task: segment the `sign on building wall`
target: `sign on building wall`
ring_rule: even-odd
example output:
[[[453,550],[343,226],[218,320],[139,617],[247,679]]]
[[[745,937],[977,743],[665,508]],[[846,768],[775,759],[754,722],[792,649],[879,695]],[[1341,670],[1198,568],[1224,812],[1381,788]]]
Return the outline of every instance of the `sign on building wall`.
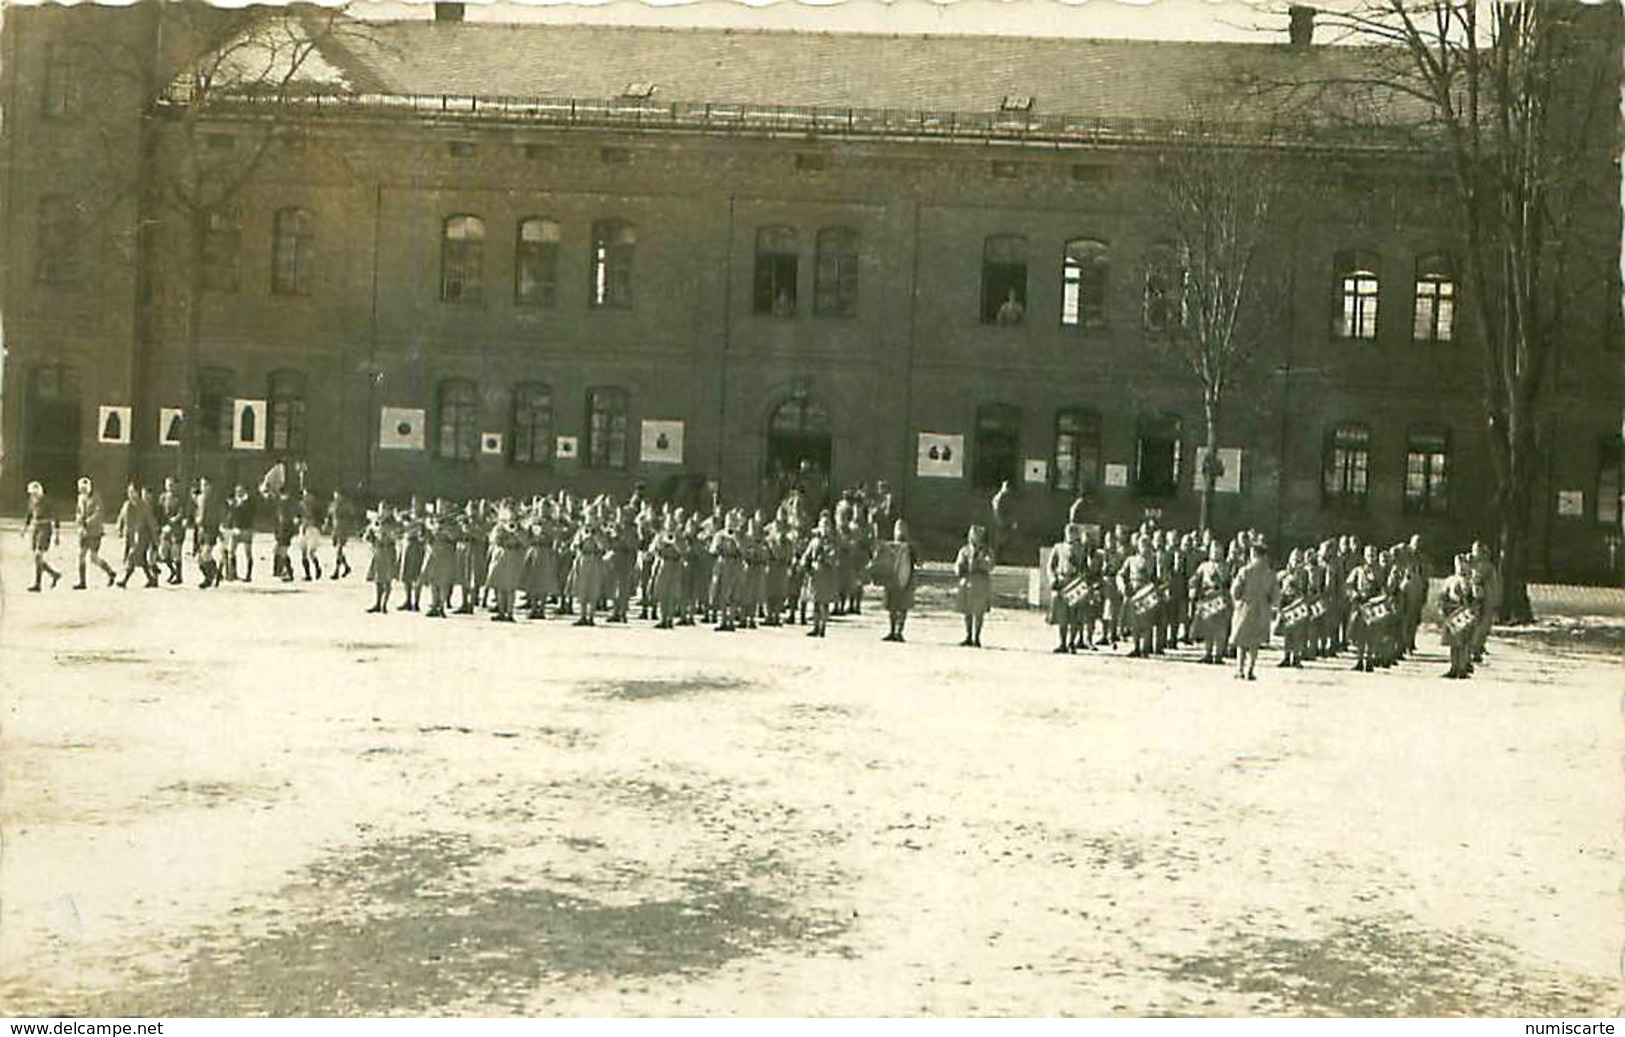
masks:
[[[573,460],[577,458],[579,443],[577,436],[557,436],[555,454],[559,460]]]
[[[964,474],[964,435],[921,432],[918,437],[917,476],[932,478],[962,478]]]
[[[98,421],[98,442],[105,444],[128,445],[131,440],[131,408],[127,406],[99,406]]]
[[[1124,464],[1115,464],[1109,463],[1104,466],[1103,484],[1108,487],[1126,487],[1128,483],[1128,466]]]
[[[1584,490],[1563,490],[1558,492],[1557,507],[1558,515],[1564,517],[1583,517],[1585,513],[1584,504]]]
[[[158,426],[158,442],[161,447],[177,447],[181,445],[184,431],[184,410],[180,408],[160,408]]]
[[[381,411],[379,437],[379,448],[385,450],[423,450],[425,446],[425,412],[421,409],[397,407],[383,407]]]
[[[668,420],[643,420],[641,427],[641,450],[640,455],[642,463],[665,464],[682,464],[683,458],[684,422]]]
[[[1242,450],[1238,448],[1221,448],[1218,452],[1223,468],[1215,483],[1215,491],[1223,493],[1241,493]],[[1202,487],[1203,477],[1202,473],[1206,450],[1206,446],[1197,446],[1195,450],[1195,462],[1193,466],[1193,488],[1199,491]]]
[[[504,435],[500,432],[483,432],[481,439],[481,455],[502,455],[504,451]]]
[[[266,404],[265,400],[235,399],[233,403],[234,416],[233,433],[233,448],[241,450],[264,450],[266,441],[265,417],[266,413]]]
[[[1043,484],[1048,482],[1048,461],[1044,459],[1029,459],[1024,460],[1023,473],[1024,482],[1031,484]]]

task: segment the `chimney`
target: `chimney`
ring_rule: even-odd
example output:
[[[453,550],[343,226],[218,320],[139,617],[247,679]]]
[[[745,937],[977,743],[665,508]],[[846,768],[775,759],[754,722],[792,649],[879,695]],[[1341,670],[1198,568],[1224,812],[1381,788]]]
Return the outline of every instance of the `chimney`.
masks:
[[[1316,8],[1304,5],[1294,5],[1289,8],[1289,38],[1291,46],[1298,48],[1307,48],[1313,44],[1314,22],[1317,12]]]
[[[446,2],[446,0],[438,0],[433,5],[434,20],[438,23],[459,23],[465,21],[465,4],[461,2]]]

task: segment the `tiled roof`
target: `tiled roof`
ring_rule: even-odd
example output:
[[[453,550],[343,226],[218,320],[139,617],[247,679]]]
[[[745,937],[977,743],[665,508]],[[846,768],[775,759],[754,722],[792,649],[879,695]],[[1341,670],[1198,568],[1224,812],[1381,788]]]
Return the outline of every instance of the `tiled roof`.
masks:
[[[1354,60],[1347,48],[1255,44],[971,36],[911,36],[580,25],[408,22],[372,23],[326,55],[358,93],[607,99],[621,96],[633,84],[653,84],[653,102],[697,102],[970,112],[996,112],[1007,95],[1032,97],[1034,116],[1061,114],[1089,117],[1182,120],[1237,95],[1241,84],[1324,76]]]

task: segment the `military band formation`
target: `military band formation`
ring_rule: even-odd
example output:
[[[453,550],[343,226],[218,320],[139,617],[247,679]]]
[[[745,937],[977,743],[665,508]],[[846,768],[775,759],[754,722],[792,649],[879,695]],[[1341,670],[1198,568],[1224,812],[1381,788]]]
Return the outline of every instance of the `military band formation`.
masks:
[[[302,580],[340,579],[353,573],[345,552],[353,536],[370,544],[371,614],[387,614],[399,585],[399,610],[439,618],[483,612],[495,623],[571,616],[576,626],[647,621],[659,629],[704,625],[721,632],[804,625],[808,637],[825,638],[831,617],[861,614],[867,585],[879,585],[889,622],[887,642],[903,642],[923,559],[885,486],[847,491],[826,511],[792,487],[772,513],[713,505],[703,513],[644,499],[640,489],[624,502],[559,493],[523,501],[381,503],[363,515],[341,491],[326,499],[290,485],[277,465],[255,491],[238,484],[225,494],[205,477],[185,491],[170,477],[157,495],[132,483],[112,520],[90,479],[80,478],[72,517],[77,535],[76,589],[86,589],[93,570],[123,589],[139,571],[148,587],[183,584],[185,559],[194,560],[203,590],[253,578],[256,529],[271,528],[273,579],[292,583],[296,553]],[[1207,531],[1086,527],[1077,506],[1044,565],[1058,655],[1114,650],[1136,658],[1161,657],[1180,646],[1199,646],[1204,664],[1236,660],[1235,678],[1254,681],[1260,648],[1281,638],[1280,668],[1341,656],[1364,673],[1393,666],[1414,651],[1430,581],[1419,538],[1383,549],[1346,535],[1289,551],[1277,569],[1264,538],[1242,530],[1226,541]],[[1449,679],[1467,678],[1481,658],[1501,590],[1496,566],[1481,542],[1459,557],[1439,590],[1440,635],[1450,652]],[[990,526],[972,525],[952,565],[966,647],[981,648],[984,620],[991,607],[996,545],[1008,539],[1007,520],[995,498]],[[33,482],[24,529],[34,559],[33,593],[60,583],[49,553],[61,538],[54,509],[40,483]],[[99,554],[110,524],[122,548],[122,572]]]

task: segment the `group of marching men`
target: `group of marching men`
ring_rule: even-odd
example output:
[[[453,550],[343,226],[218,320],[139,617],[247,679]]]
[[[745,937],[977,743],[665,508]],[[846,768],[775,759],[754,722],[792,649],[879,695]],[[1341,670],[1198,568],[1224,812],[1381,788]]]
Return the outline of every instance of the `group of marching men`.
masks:
[[[1074,521],[1048,555],[1047,570],[1052,596],[1049,620],[1058,630],[1057,654],[1132,641],[1131,657],[1159,655],[1180,644],[1203,644],[1202,662],[1216,664],[1234,655],[1238,679],[1253,680],[1259,649],[1270,641],[1272,631],[1283,640],[1281,667],[1301,667],[1303,662],[1354,651],[1353,669],[1366,672],[1392,666],[1414,650],[1430,585],[1419,536],[1386,549],[1360,542],[1353,536],[1331,538],[1314,547],[1293,549],[1276,570],[1263,537],[1243,530],[1226,544],[1210,531],[1178,533],[1146,524],[1131,535],[1121,525],[1095,539]],[[1501,593],[1499,572],[1482,542],[1454,560],[1454,571],[1440,589],[1441,637],[1452,653],[1447,678],[1467,678],[1480,660]]]
[[[183,582],[183,558],[194,557],[205,588],[253,577],[254,540],[263,509],[271,516],[274,578],[292,582],[295,548],[306,580],[322,579],[321,543],[333,546],[332,580],[352,572],[344,548],[357,531],[371,546],[372,613],[386,613],[396,582],[404,587],[403,609],[437,617],[489,608],[493,622],[574,614],[578,625],[627,622],[632,608],[662,629],[705,623],[722,632],[803,623],[810,637],[825,637],[830,617],[861,611],[866,582],[880,584],[890,622],[885,641],[901,642],[913,600],[920,555],[887,492],[849,491],[813,521],[800,492],[792,489],[772,514],[719,507],[702,514],[633,497],[623,503],[561,492],[524,501],[416,502],[401,511],[383,502],[358,531],[356,509],[340,491],[327,500],[276,482],[219,494],[205,476],[185,492],[169,477],[159,495],[131,484],[114,522],[125,558],[122,576],[99,555],[108,520],[91,479],[79,479],[75,510],[79,590],[93,565],[121,587],[139,570],[157,587],[162,566],[171,585]],[[1046,560],[1058,654],[1131,643],[1130,657],[1158,656],[1179,645],[1201,643],[1205,664],[1237,658],[1237,679],[1253,680],[1259,648],[1280,635],[1283,668],[1353,650],[1355,670],[1385,669],[1414,651],[1429,584],[1419,538],[1384,549],[1345,536],[1291,551],[1277,570],[1259,533],[1241,530],[1226,544],[1213,534],[1117,526],[1096,535],[1074,520]],[[1441,637],[1452,653],[1447,678],[1466,678],[1480,659],[1501,592],[1499,574],[1484,543],[1459,557],[1440,591]],[[996,558],[985,526],[974,525],[954,561],[965,646],[980,647]],[[35,556],[34,592],[61,579],[47,555],[59,536],[54,512],[38,482],[30,484],[25,530]]]

